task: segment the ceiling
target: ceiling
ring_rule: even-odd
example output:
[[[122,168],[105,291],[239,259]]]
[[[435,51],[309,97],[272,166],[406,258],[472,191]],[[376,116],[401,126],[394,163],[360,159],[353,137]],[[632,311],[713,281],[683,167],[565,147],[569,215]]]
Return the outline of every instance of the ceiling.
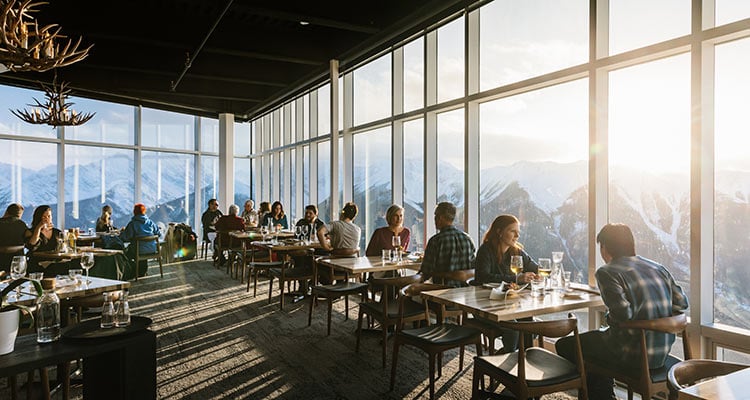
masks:
[[[463,9],[477,0],[282,1],[220,0],[131,0],[127,1],[57,0],[40,7],[35,16],[41,25],[60,24],[63,34],[73,38],[82,37],[82,45],[94,44],[86,60],[58,69],[59,79],[69,82],[74,95],[216,118],[219,113],[233,113],[238,120],[247,120],[262,114],[314,84],[323,82],[328,75],[330,60],[337,59],[343,71]],[[7,71],[0,75],[0,83],[37,89],[38,81],[52,82],[53,72],[39,73],[34,72],[16,73]]]

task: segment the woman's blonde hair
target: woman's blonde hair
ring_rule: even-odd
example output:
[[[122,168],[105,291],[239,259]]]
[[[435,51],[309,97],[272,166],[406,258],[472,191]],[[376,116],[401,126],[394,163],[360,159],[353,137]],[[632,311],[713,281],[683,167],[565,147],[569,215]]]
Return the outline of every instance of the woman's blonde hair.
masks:
[[[390,225],[391,225],[391,221],[398,211],[403,211],[404,209],[403,207],[397,204],[393,204],[387,209],[386,214],[386,222]]]

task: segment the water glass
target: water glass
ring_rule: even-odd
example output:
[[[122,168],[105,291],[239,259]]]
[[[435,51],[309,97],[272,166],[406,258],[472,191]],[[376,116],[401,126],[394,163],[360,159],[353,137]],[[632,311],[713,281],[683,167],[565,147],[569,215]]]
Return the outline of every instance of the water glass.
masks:
[[[81,283],[82,279],[83,271],[82,269],[69,269],[68,273],[71,280],[72,280],[77,283],[75,284]]]
[[[398,250],[391,250],[390,253],[390,258],[391,262],[396,263],[400,262],[399,257],[400,251]]]
[[[28,278],[31,280],[41,281],[43,279],[44,275],[44,273],[42,272],[34,272],[28,274]]]
[[[383,263],[389,262],[391,258],[391,251],[387,249],[383,249],[381,259]]]
[[[571,275],[571,271],[564,271],[563,275],[563,282],[564,288],[566,291],[570,289]]]
[[[88,228],[87,232],[88,234],[88,236],[93,236],[95,235],[95,231],[94,228]]]
[[[539,277],[535,279],[532,279],[530,283],[531,285],[531,295],[534,297],[538,297],[543,295],[544,293],[545,279],[544,277]]]
[[[101,318],[100,325],[101,328],[110,328],[114,327],[115,321],[115,308],[110,293],[104,293],[104,300],[102,308]]]

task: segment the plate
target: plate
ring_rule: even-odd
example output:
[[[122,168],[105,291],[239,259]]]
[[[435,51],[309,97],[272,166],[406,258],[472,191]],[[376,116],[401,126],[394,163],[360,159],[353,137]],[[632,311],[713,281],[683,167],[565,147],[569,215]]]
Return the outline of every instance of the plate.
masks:
[[[131,324],[125,327],[101,328],[99,318],[83,322],[63,331],[62,336],[66,340],[83,340],[104,338],[132,333],[145,329],[153,323],[150,318],[139,316],[131,316]]]
[[[502,284],[500,283],[496,283],[492,282],[490,283],[486,283],[482,284],[482,287],[487,288],[493,289],[501,286]]]
[[[577,291],[573,291],[571,292],[566,292],[563,297],[567,299],[578,300],[583,299],[587,294],[583,292]]]

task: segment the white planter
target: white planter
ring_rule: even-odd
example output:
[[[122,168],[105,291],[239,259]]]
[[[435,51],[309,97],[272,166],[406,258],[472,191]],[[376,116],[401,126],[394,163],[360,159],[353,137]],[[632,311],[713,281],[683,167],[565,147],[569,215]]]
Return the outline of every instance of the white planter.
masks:
[[[19,325],[20,311],[17,309],[8,311],[0,312],[0,355],[11,353],[14,349],[15,341],[18,331]]]

